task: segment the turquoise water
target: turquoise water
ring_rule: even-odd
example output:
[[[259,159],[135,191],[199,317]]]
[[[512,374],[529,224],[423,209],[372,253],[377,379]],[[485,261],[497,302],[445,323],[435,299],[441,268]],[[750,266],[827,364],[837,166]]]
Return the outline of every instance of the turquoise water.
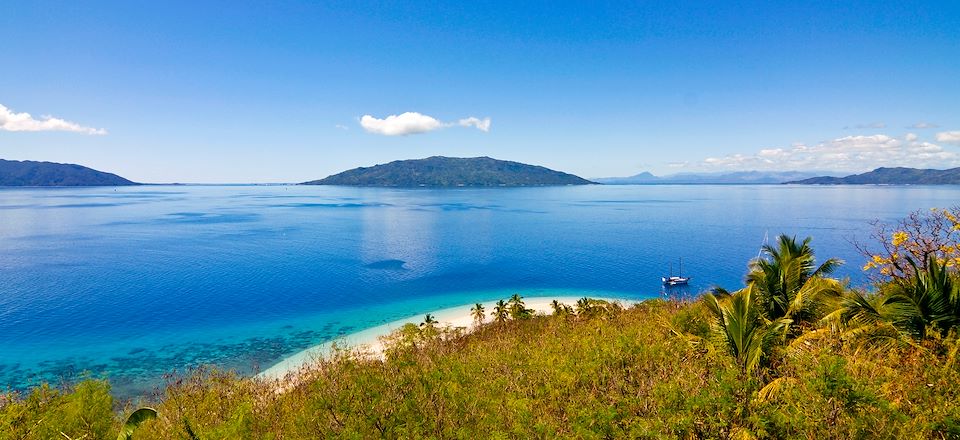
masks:
[[[735,289],[740,283],[749,259],[755,257],[766,232],[813,236],[818,255],[841,257],[850,263],[840,272],[855,284],[865,283],[861,258],[848,240],[867,237],[872,219],[896,219],[915,209],[954,206],[960,198],[960,187],[598,186],[505,189],[409,190],[290,186],[147,186],[139,187],[55,189],[0,189],[0,385],[17,389],[42,381],[71,380],[84,371],[110,377],[121,396],[149,393],[165,373],[207,363],[250,373],[266,368],[292,353],[336,337],[426,311],[500,298],[518,291],[525,296],[603,296],[641,299],[662,294],[659,278],[679,256],[684,258],[684,273],[695,277],[689,289],[669,294],[693,294],[717,284]]]

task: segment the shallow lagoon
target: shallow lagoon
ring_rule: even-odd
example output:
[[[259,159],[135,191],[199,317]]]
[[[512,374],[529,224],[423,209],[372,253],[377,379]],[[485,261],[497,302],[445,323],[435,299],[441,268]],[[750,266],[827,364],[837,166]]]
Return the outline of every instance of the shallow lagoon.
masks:
[[[696,293],[717,284],[735,289],[740,284],[748,260],[756,256],[765,234],[813,235],[818,256],[836,256],[849,261],[840,273],[858,285],[867,282],[860,269],[864,260],[848,241],[867,238],[871,219],[897,220],[911,210],[953,206],[960,200],[959,187],[655,186],[597,186],[502,189],[415,190],[292,186],[145,186],[116,188],[0,189],[0,384],[19,389],[42,380],[58,382],[86,370],[111,377],[120,396],[149,392],[165,373],[207,362],[248,373],[266,368],[292,353],[330,339],[426,311],[500,298],[518,292],[526,296],[604,296],[642,299],[662,294],[659,278],[679,256],[684,258],[684,273],[695,277],[688,290],[670,293]]]

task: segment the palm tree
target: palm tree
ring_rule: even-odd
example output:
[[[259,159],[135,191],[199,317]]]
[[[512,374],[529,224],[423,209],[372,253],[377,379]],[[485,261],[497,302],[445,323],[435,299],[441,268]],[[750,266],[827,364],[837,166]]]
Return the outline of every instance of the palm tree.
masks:
[[[429,313],[425,315],[424,320],[420,325],[422,327],[429,328],[433,328],[438,323],[433,315]]]
[[[928,337],[932,332],[940,337],[957,343],[956,332],[960,330],[960,280],[955,272],[950,272],[945,262],[938,261],[935,256],[931,256],[923,267],[919,267],[911,258],[905,258],[913,271],[906,278],[895,278],[882,286],[878,292],[871,294],[855,291],[848,292],[841,300],[839,308],[824,320],[839,323],[845,337],[880,346],[894,346],[905,343],[915,345]]]
[[[509,309],[509,313],[512,319],[518,320],[519,319],[524,319],[528,318],[532,316],[532,310],[526,308],[521,296],[518,294],[513,294],[508,301]]]
[[[719,298],[711,292],[704,295],[704,302],[714,318],[713,334],[736,360],[743,373],[751,373],[767,355],[767,351],[774,340],[780,338],[791,321],[787,317],[771,321],[764,318],[755,296],[757,288],[751,285],[741,290]]]
[[[837,309],[822,319],[830,325],[829,330],[841,332],[842,338],[849,341],[867,342],[879,346],[885,345],[890,347],[910,342],[910,336],[899,329],[888,320],[887,313],[884,303],[886,298],[882,293],[869,293],[858,290],[850,290],[841,297]]]
[[[485,310],[483,304],[477,302],[471,310],[472,316],[477,325],[482,324],[485,320]]]
[[[880,325],[887,323],[883,310],[884,297],[880,294],[872,294],[857,290],[851,290],[845,293],[839,302],[839,307],[832,313],[823,319],[825,321],[831,323],[839,321],[843,325],[848,328],[857,328]]]
[[[507,305],[504,300],[499,300],[496,304],[494,309],[491,315],[494,316],[494,321],[498,323],[503,323],[508,319],[509,313]]]
[[[914,275],[904,281],[891,283],[889,292],[883,302],[883,309],[889,321],[896,327],[917,340],[922,340],[932,331],[938,333],[940,337],[946,337],[953,328],[960,328],[960,285],[955,278],[955,274],[950,273],[945,262],[940,262],[931,255],[925,269],[919,269],[916,263],[907,259],[914,270]]]
[[[754,300],[761,315],[770,322],[786,317],[792,321],[791,334],[798,334],[800,326],[809,325],[829,310],[832,301],[838,300],[844,288],[839,281],[826,277],[844,263],[840,260],[832,258],[815,267],[815,254],[809,245],[812,238],[808,238],[798,243],[795,237],[779,235],[776,246],[764,245],[762,251],[768,258],[759,258],[751,262],[750,271],[746,277],[747,285],[755,287]]]
[[[591,312],[592,308],[591,300],[586,297],[577,300],[576,305],[576,312],[578,316],[583,316],[588,314]]]
[[[564,305],[560,303],[555,299],[551,301],[550,305],[555,316],[559,316],[562,315],[565,310]]]

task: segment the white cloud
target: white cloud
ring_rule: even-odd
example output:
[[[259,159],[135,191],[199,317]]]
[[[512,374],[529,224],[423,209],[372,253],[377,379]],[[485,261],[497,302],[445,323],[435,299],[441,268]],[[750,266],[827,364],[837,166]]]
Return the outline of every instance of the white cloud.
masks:
[[[881,134],[866,136],[848,136],[814,144],[799,143],[786,147],[761,149],[756,154],[736,154],[719,157],[711,157],[704,160],[700,167],[712,169],[743,170],[782,170],[865,171],[884,166],[901,166],[931,168],[944,168],[960,166],[960,153],[949,151],[939,145],[919,140],[917,135],[910,133],[901,138]],[[956,134],[956,139],[960,143],[960,132],[947,132]],[[946,142],[938,134],[937,141]]]
[[[936,134],[936,140],[939,142],[960,145],[960,131],[949,131],[947,132],[940,132]]]
[[[383,135],[392,136],[423,133],[435,130],[444,126],[440,121],[432,117],[415,112],[406,112],[399,115],[390,115],[383,119],[379,119],[370,115],[366,115],[362,116],[360,122],[362,127],[369,132]]]
[[[490,117],[482,119],[471,117],[461,119],[456,123],[445,123],[433,117],[416,112],[406,112],[399,115],[391,115],[382,119],[369,115],[365,115],[360,118],[360,124],[367,132],[389,136],[395,136],[424,133],[456,125],[466,127],[474,127],[485,132],[489,131],[491,123]]]
[[[488,117],[481,120],[481,119],[474,117],[470,117],[458,120],[458,125],[465,127],[469,127],[472,126],[482,131],[487,132],[489,131],[491,123],[491,119]]]
[[[921,129],[938,128],[939,126],[935,124],[927,122],[919,122],[910,126],[906,128]]]
[[[341,124],[335,124],[335,128],[342,130],[349,130],[349,127],[345,125]]]
[[[15,132],[20,131],[29,132],[52,131],[64,131],[82,133],[90,135],[107,135],[106,129],[97,129],[84,126],[47,115],[37,119],[33,118],[29,113],[15,113],[10,109],[0,104],[0,131],[8,131]]]

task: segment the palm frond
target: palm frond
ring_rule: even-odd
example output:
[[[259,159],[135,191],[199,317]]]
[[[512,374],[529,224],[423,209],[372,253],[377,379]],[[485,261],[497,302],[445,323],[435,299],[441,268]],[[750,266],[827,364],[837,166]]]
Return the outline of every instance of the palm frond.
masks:
[[[824,261],[811,275],[813,277],[820,277],[827,276],[832,274],[840,267],[845,264],[844,260],[835,258],[831,258]]]
[[[815,341],[818,341],[830,337],[834,335],[834,331],[829,328],[821,328],[808,331],[798,337],[793,339],[787,346],[788,350],[795,351],[810,345]]]
[[[713,332],[715,337],[727,350],[745,372],[752,372],[758,367],[767,354],[765,350],[782,337],[791,320],[784,318],[773,321],[763,320],[759,313],[755,299],[753,286],[748,286],[723,299],[718,298],[710,293],[704,295],[704,303],[714,318]]]
[[[118,434],[117,440],[129,440],[133,439],[133,434],[138,427],[147,420],[155,419],[157,416],[157,412],[155,409],[147,407],[142,407],[133,412],[125,421]]]
[[[789,377],[778,377],[759,390],[755,400],[760,403],[767,403],[775,400],[785,392],[791,388],[797,382],[795,378]]]
[[[767,256],[753,261],[750,266],[751,270],[746,277],[747,284],[757,289],[756,301],[764,317],[771,321],[787,317],[793,321],[789,334],[793,335],[798,334],[801,327],[812,324],[824,313],[828,313],[836,307],[835,302],[844,289],[839,281],[824,277],[842,264],[841,260],[829,259],[815,268],[815,255],[810,245],[811,239],[807,238],[800,242],[794,237],[781,234],[776,241],[776,245],[765,245],[763,251]]]

